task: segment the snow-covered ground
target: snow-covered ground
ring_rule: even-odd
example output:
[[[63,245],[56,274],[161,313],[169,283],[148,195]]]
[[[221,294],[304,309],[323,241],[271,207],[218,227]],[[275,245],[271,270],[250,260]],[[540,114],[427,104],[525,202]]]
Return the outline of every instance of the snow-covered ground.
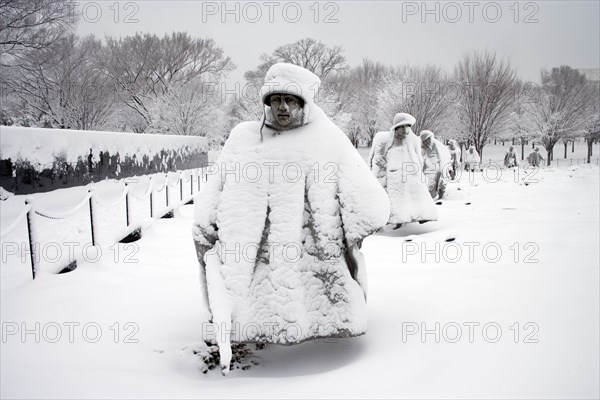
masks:
[[[154,220],[139,242],[102,248],[102,256],[97,262],[80,262],[76,271],[61,275],[45,274],[35,280],[12,280],[5,273],[29,268],[26,259],[21,264],[13,258],[2,259],[1,322],[1,398],[289,398],[439,397],[599,398],[599,302],[600,182],[598,165],[548,167],[537,171],[503,171],[500,177],[492,170],[470,176],[463,173],[460,182],[449,185],[448,197],[439,207],[440,221],[421,224],[409,224],[397,230],[388,229],[365,240],[363,247],[368,269],[369,330],[365,336],[343,340],[311,342],[289,347],[270,345],[254,353],[250,370],[235,369],[225,378],[216,369],[202,375],[200,358],[192,352],[200,343],[203,319],[196,257],[191,236],[192,206],[181,206],[173,219]]]

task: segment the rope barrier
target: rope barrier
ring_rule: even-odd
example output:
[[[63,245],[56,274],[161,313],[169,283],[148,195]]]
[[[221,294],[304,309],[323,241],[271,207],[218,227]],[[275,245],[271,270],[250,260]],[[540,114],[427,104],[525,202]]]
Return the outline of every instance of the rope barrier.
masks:
[[[25,199],[25,205],[16,218],[12,221],[8,227],[0,232],[0,238],[4,238],[11,233],[21,224],[23,219],[26,218],[28,235],[31,252],[30,253],[32,273],[33,278],[35,279],[38,266],[36,260],[34,243],[37,230],[34,223],[36,219],[31,217],[35,214],[48,219],[57,220],[65,219],[71,217],[85,207],[89,209],[89,214],[92,244],[95,245],[95,222],[97,210],[93,205],[94,203],[107,208],[118,206],[125,200],[126,206],[127,218],[129,218],[129,210],[127,204],[127,200],[130,196],[135,199],[142,200],[150,196],[151,218],[153,214],[153,195],[154,191],[159,192],[165,189],[167,190],[166,206],[161,207],[161,212],[167,211],[171,210],[193,198],[193,195],[183,195],[183,183],[191,182],[191,191],[193,194],[193,180],[195,174],[198,178],[198,186],[200,186],[200,178],[202,171],[200,168],[194,175],[194,170],[187,174],[187,179],[183,179],[186,171],[180,172],[175,182],[171,183],[168,175],[164,176],[164,179],[160,188],[155,188],[156,177],[151,175],[149,185],[142,196],[136,196],[130,193],[130,187],[126,186],[119,198],[110,203],[103,199],[95,192],[93,187],[89,189],[87,194],[78,204],[68,211],[58,211],[48,210],[38,205],[39,200],[29,197]],[[178,184],[180,187],[180,198],[174,201],[175,204],[169,204],[169,186],[173,186]],[[132,225],[127,224],[129,231],[139,225],[139,221]]]
[[[167,176],[165,181],[169,186],[173,186],[177,184],[178,184],[181,178],[182,177],[178,176],[176,181],[173,183],[171,183],[169,177]]]
[[[161,192],[167,185],[167,181],[166,177],[163,181],[163,182],[160,188],[153,188],[153,191],[157,192]]]
[[[64,212],[56,211],[50,211],[42,208],[38,205],[32,202],[33,211],[37,214],[45,218],[58,220],[59,219],[65,219],[73,215],[82,208],[88,204],[88,202],[92,195],[91,193],[88,193],[82,201],[70,211],[62,211]]]
[[[106,208],[111,208],[120,205],[124,199],[128,192],[128,188],[126,187],[123,192],[119,197],[118,199],[111,203],[109,203],[102,199],[101,198],[97,193],[94,193],[92,199],[99,205]]]
[[[131,197],[137,200],[143,200],[147,197],[149,196],[153,189],[154,183],[153,185],[154,179],[153,181],[152,176],[149,180],[149,183],[147,188],[142,196],[137,196],[130,192],[131,193],[129,193]]]

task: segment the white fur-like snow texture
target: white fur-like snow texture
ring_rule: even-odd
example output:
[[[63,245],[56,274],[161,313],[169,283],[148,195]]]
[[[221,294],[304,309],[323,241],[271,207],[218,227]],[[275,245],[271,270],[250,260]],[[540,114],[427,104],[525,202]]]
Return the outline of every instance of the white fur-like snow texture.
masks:
[[[198,253],[201,264],[205,263],[208,295],[213,324],[217,330],[229,329],[232,335],[215,335],[220,347],[227,347],[230,342],[264,342],[292,344],[319,337],[343,337],[364,334],[367,326],[365,261],[358,249],[361,240],[385,225],[389,216],[389,201],[384,191],[342,131],[334,125],[316,105],[310,104],[310,121],[302,127],[280,133],[264,127],[261,141],[260,122],[244,122],[233,129],[207,181],[195,201],[194,239],[199,249],[211,248],[204,254]]]
[[[413,133],[408,134],[402,145],[391,147],[393,136],[392,131],[384,131],[376,134],[374,138],[371,152],[369,156],[369,162],[373,173],[387,192],[390,200],[391,208],[389,223],[395,224],[422,221],[432,221],[438,218],[437,210],[429,192],[423,172],[423,160],[421,152],[421,140]]]

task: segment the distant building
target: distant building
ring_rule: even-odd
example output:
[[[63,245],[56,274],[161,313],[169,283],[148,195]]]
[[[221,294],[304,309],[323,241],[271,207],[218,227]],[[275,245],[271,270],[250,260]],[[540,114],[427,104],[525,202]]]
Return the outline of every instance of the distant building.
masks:
[[[593,81],[600,81],[600,68],[593,68],[589,69],[577,69],[577,71],[584,75],[588,80]]]

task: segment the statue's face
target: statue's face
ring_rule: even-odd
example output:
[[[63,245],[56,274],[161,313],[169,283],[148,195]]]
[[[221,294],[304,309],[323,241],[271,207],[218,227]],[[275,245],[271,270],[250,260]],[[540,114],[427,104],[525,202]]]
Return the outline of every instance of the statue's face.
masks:
[[[431,146],[431,138],[426,138],[428,139],[422,140],[422,148],[425,149],[430,148]]]
[[[411,125],[405,124],[407,125],[401,125],[397,127],[396,127],[394,132],[397,139],[405,139],[411,131]]]
[[[290,127],[293,123],[298,113],[302,111],[300,105],[301,100],[296,96],[289,94],[274,94],[270,96],[270,104],[276,123],[282,127]]]

